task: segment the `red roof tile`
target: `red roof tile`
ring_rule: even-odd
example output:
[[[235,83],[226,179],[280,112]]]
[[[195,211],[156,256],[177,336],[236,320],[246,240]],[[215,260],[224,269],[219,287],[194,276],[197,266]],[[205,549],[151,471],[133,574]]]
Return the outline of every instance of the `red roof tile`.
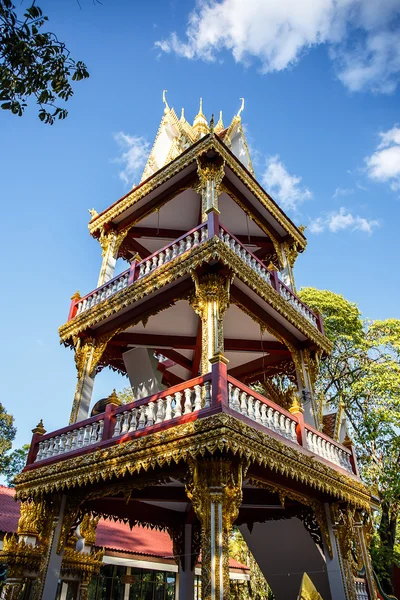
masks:
[[[14,500],[15,490],[2,485],[0,485],[0,531],[5,533],[16,532],[20,513],[20,503]]]
[[[335,429],[336,424],[337,412],[327,414],[323,416],[323,432],[327,435],[332,438],[334,437]]]

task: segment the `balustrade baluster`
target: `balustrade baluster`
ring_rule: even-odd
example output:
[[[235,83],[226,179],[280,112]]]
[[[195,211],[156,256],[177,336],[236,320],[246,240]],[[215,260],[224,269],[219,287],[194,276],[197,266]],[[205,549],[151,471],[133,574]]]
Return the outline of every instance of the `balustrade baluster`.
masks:
[[[202,389],[201,385],[195,385],[194,388],[195,397],[194,404],[194,411],[196,411],[201,410],[202,406]]]
[[[42,459],[46,459],[48,455],[49,441],[47,440],[46,439],[43,443],[43,450]]]
[[[253,396],[249,396],[248,399],[248,417],[254,420],[254,406],[253,404],[254,398]]]
[[[205,389],[205,395],[204,404],[204,408],[209,408],[211,405],[211,393],[212,395],[211,383],[210,381],[206,381],[204,385]]]
[[[98,424],[97,422],[93,422],[91,427],[90,434],[90,439],[89,443],[92,444],[96,443],[97,440]]]
[[[154,424],[155,418],[155,403],[153,402],[149,402],[147,410],[147,426],[150,426]]]
[[[274,412],[272,408],[273,407],[268,407],[267,412],[267,426],[272,430],[274,430]]]
[[[237,387],[235,387],[233,393],[233,409],[239,412],[240,412],[241,408],[239,397],[240,397],[240,389]]]
[[[173,252],[172,253],[172,257],[173,259],[177,257],[179,253],[179,247],[175,242],[172,247]]]
[[[83,447],[85,447],[90,444],[90,440],[91,424],[87,424],[84,428],[84,434],[83,443]]]
[[[104,424],[104,420],[100,420],[97,434],[97,442],[101,442],[103,437]]]
[[[43,441],[39,442],[37,455],[36,456],[35,462],[37,462],[41,460],[43,455]]]
[[[279,420],[279,424],[280,434],[285,437],[286,437],[286,420],[285,415],[281,414],[280,413]]]
[[[201,242],[205,241],[206,240],[208,235],[208,231],[207,227],[203,227],[201,230]]]
[[[184,413],[182,414],[190,414],[192,411],[192,400],[191,402],[192,391],[189,387],[184,390],[185,399],[184,406]]]
[[[137,428],[137,414],[138,412],[136,408],[132,408],[130,412],[131,412],[130,424],[128,432],[129,433],[135,432]]]
[[[267,426],[268,426],[267,409],[267,405],[263,404],[261,406],[261,421],[262,425]]]
[[[167,247],[165,251],[165,262],[167,262],[172,259],[171,258],[172,251],[170,247]]]
[[[130,423],[129,424],[130,412],[131,411],[127,410],[122,413],[123,415],[121,430],[121,434],[123,434],[128,432]]]
[[[144,405],[143,404],[140,408],[138,425],[137,429],[139,430],[145,428],[146,424],[146,406]]]
[[[185,241],[183,238],[179,243],[179,255],[183,254],[185,251]]]
[[[157,408],[155,424],[158,424],[162,422],[164,418],[164,401],[161,397],[157,402]]]
[[[158,255],[154,255],[156,256],[153,256],[151,264],[151,270],[153,270],[157,268],[158,264]]]
[[[172,406],[173,398],[171,395],[167,395],[166,398],[166,403],[165,410],[164,421],[167,421],[171,419],[172,417]]]
[[[279,435],[280,433],[280,421],[279,423],[280,418],[280,414],[278,411],[274,410],[274,417],[273,428]]]
[[[71,451],[75,450],[77,448],[78,430],[73,430],[71,436]]]
[[[185,248],[186,251],[190,250],[192,247],[192,236],[190,235],[188,235],[185,241],[186,241]]]
[[[80,427],[78,430],[78,434],[77,447],[80,448],[83,446],[84,437],[85,433],[85,429],[84,427]]]
[[[146,275],[150,273],[151,269],[152,262],[151,260],[147,260],[145,264],[145,270],[144,274]]]
[[[291,438],[291,424],[292,422],[290,418],[288,417],[286,417],[286,426],[285,428],[286,438],[290,440]]]
[[[296,423],[295,421],[291,421],[291,438],[293,442],[298,443],[297,435],[296,430]]]
[[[176,392],[174,395],[175,399],[174,418],[182,416],[182,404],[181,406],[182,398],[182,393],[180,392]]]
[[[257,423],[261,423],[260,404],[261,406],[260,400],[257,399],[254,404],[254,417],[253,417]]]
[[[199,232],[200,231],[196,230],[193,235],[193,244],[194,246],[198,244],[199,242]]]
[[[121,432],[121,421],[123,416],[122,413],[118,413],[116,416],[116,421],[114,430],[112,438],[119,436]]]
[[[158,265],[159,267],[163,265],[165,261],[165,254],[164,252],[160,252],[159,255],[159,260]]]
[[[243,391],[240,395],[240,410],[243,415],[247,416],[247,393]]]
[[[145,269],[145,263],[142,262],[140,265],[139,271],[139,275],[138,278],[140,278],[144,275]]]

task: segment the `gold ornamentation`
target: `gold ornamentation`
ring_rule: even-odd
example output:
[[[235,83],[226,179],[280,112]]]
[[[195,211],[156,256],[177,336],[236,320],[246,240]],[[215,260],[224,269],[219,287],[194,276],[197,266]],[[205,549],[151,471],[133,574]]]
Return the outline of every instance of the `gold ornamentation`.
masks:
[[[302,315],[283,298],[249,266],[219,239],[215,237],[195,247],[189,252],[187,258],[177,257],[141,279],[132,286],[118,293],[114,296],[79,315],[61,327],[59,331],[62,341],[67,341],[97,323],[166,285],[185,274],[189,273],[205,262],[218,259],[224,264],[228,266],[237,277],[246,283],[264,300],[273,308],[299,329],[306,337],[326,353],[331,353],[332,343]]]
[[[98,216],[99,213],[93,208],[92,209],[88,209],[88,211],[91,216],[91,220]]]
[[[202,600],[208,600],[212,598],[229,597],[229,539],[232,526],[238,515],[242,499],[242,467],[240,463],[221,458],[213,458],[208,460],[198,460],[190,461],[189,464],[192,480],[186,487],[186,491],[201,525],[202,573]],[[215,597],[211,591],[213,577],[214,583]],[[222,572],[222,578],[218,575]]]
[[[195,284],[195,293],[190,297],[189,302],[196,314],[200,316],[202,323],[202,347],[201,370],[202,374],[208,373],[210,369],[209,360],[214,356],[224,352],[223,318],[229,306],[229,293],[231,280],[216,274],[205,275],[199,282],[197,275],[194,271],[191,274]]]
[[[42,501],[36,501],[28,500],[21,503],[20,508],[20,519],[19,517],[17,532],[19,536],[30,536],[38,538],[43,535],[46,521],[48,514],[47,505]]]
[[[141,184],[101,214],[88,225],[91,235],[98,235],[102,226],[111,221],[160,186],[193,162],[198,156],[212,149],[217,151],[236,175],[247,187],[293,239],[297,240],[301,248],[305,248],[306,241],[303,235],[294,225],[278,206],[246,170],[240,162],[226,148],[223,142],[216,135],[207,135],[196,144]],[[178,124],[180,120],[175,115]]]
[[[310,578],[307,573],[304,573],[301,584],[300,592],[297,600],[323,600],[322,596],[319,594]]]
[[[85,514],[80,525],[80,532],[82,536],[85,540],[85,545],[95,545],[96,541],[96,529],[99,521],[99,517],[94,517],[89,514]]]
[[[78,516],[81,503],[82,503],[83,499],[79,497],[68,496],[66,500],[63,519],[57,549],[57,553],[60,554],[65,544],[73,526]]]
[[[91,575],[99,573],[103,563],[104,550],[99,550],[88,554],[77,551],[67,547],[64,552],[61,570],[63,574],[79,574],[77,575],[87,574]]]
[[[225,161],[217,157],[217,160],[212,162],[204,155],[197,156],[197,172],[199,179],[199,184],[196,188],[196,191],[202,195],[202,211],[203,221],[205,221],[207,217],[207,213],[211,210],[218,210],[218,198],[221,193],[221,184],[225,174]]]
[[[18,498],[25,499],[89,484],[99,483],[103,486],[115,479],[124,479],[138,473],[147,473],[153,469],[182,461],[187,463],[190,457],[194,458],[208,452],[212,455],[217,452],[231,452],[240,458],[244,458],[251,463],[281,474],[290,480],[301,483],[339,500],[344,500],[357,507],[368,509],[371,501],[371,495],[360,479],[350,475],[346,475],[320,461],[308,452],[287,445],[229,415],[217,414],[212,416],[174,427],[166,430],[65,460],[46,466],[38,467],[22,473],[16,477],[16,493]]]
[[[38,424],[33,430],[32,428],[32,433],[35,434],[43,435],[47,432],[46,431],[43,424],[43,420],[41,419]]]

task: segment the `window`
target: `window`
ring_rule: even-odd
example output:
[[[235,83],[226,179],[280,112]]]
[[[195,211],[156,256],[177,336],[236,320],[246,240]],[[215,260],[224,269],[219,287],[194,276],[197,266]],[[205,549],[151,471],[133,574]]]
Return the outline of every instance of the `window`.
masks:
[[[148,570],[137,568],[131,568],[129,573],[125,567],[110,565],[105,565],[102,569],[100,575],[93,577],[90,583],[88,592],[88,600],[124,600],[125,590],[125,586],[129,587],[129,600],[175,600],[175,573],[160,571]]]

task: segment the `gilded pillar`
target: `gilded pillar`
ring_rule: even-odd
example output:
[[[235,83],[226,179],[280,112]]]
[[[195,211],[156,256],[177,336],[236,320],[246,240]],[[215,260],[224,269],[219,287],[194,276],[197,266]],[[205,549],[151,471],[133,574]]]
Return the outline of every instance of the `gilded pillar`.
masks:
[[[191,501],[196,514],[201,524],[202,581],[202,600],[226,600],[230,599],[229,590],[229,542],[232,526],[237,517],[242,499],[242,468],[241,464],[223,458],[212,458],[212,459],[194,461],[191,467],[192,482],[186,488],[188,497]]]
[[[363,514],[362,511],[356,511],[354,521],[354,532],[356,540],[356,547],[358,548],[363,565],[365,568],[365,575],[370,597],[375,599],[376,593],[376,588],[371,559],[369,551],[371,539],[373,534],[373,526],[371,514],[367,513]]]
[[[355,578],[357,571],[361,569],[363,565],[362,558],[355,534],[354,525],[354,509],[342,507],[335,503],[331,507],[332,522],[335,540],[336,549],[339,559],[339,563],[346,596],[344,600],[357,600],[357,594]]]
[[[77,383],[69,424],[86,419],[89,415],[89,411],[97,366],[107,346],[108,341],[112,338],[115,332],[111,333],[96,339],[88,338],[85,340],[78,338],[75,348],[75,360],[77,371]]]
[[[113,230],[104,231],[103,229],[99,238],[102,250],[102,262],[97,287],[101,286],[105,283],[113,278],[119,249],[123,240],[127,234],[128,230],[119,233]]]
[[[281,246],[281,255],[283,262],[283,267],[281,271],[281,277],[284,284],[289,287],[292,291],[296,293],[296,289],[293,269],[296,258],[297,258],[298,252],[297,244],[294,242],[284,242]]]
[[[198,167],[197,171],[199,179],[199,184],[197,191],[202,195],[202,222],[206,221],[208,213],[212,211],[219,213],[218,204],[218,199],[221,192],[221,185],[224,175],[224,169],[225,161],[220,157],[218,157],[213,161],[207,158],[207,156],[202,156],[197,159]]]
[[[195,282],[195,292],[192,296],[189,301],[196,314],[200,315],[202,326],[202,343],[201,366],[201,374],[207,374],[210,370],[210,359],[216,356],[223,354],[224,350],[223,318],[229,304],[230,279],[216,274],[207,275],[200,280],[194,272],[192,276]]]

